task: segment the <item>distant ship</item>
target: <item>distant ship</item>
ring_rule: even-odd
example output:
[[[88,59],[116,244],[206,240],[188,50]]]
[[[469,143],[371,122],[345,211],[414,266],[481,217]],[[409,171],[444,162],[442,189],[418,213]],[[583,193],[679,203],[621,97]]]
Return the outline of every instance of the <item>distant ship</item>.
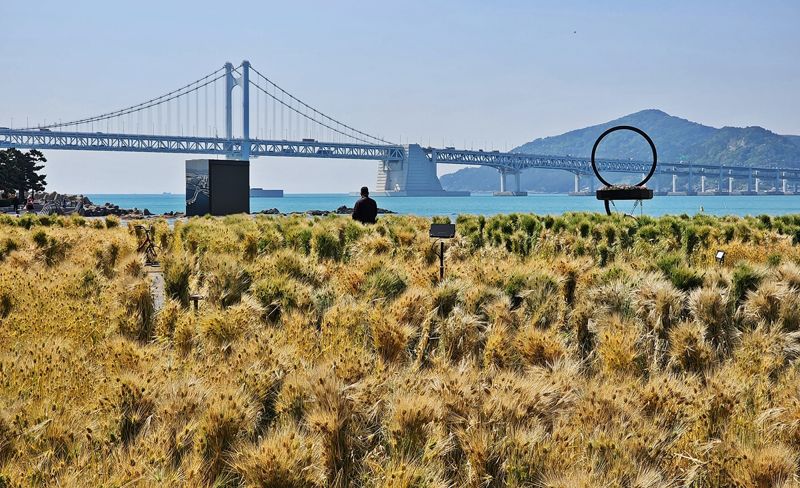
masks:
[[[280,189],[272,189],[254,188],[250,188],[249,195],[251,197],[284,197],[284,192]]]

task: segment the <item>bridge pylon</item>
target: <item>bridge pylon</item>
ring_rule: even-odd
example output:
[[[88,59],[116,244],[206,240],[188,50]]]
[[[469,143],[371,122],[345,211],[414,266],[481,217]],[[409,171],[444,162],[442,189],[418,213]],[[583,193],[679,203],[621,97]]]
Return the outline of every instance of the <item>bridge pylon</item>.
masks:
[[[250,81],[250,62],[246,60],[241,63],[242,75],[238,79],[234,74],[236,68],[229,62],[225,64],[225,135],[227,142],[225,146],[228,159],[238,159],[249,160],[251,155],[250,133],[249,129],[250,123],[250,99],[249,95]],[[238,85],[242,88],[242,139],[240,147],[240,154],[235,151],[233,142],[233,101],[232,96],[234,88]]]
[[[225,137],[228,142],[224,145],[228,153],[228,157],[232,157],[232,145],[230,141],[233,139],[233,115],[232,92],[236,82],[233,73],[233,67],[232,63],[228,62],[225,65],[225,123]]]
[[[403,159],[394,161],[386,160],[379,162],[376,188],[371,193],[377,196],[462,196],[469,195],[469,192],[463,192],[447,191],[443,189],[437,175],[436,164],[429,159],[420,145],[416,144],[404,145],[405,153]]]

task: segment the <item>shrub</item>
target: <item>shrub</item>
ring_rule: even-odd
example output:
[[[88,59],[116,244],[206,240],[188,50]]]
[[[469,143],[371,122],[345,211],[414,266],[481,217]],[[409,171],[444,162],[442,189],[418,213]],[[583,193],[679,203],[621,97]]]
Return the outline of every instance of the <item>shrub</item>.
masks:
[[[321,228],[315,228],[312,234],[311,247],[314,253],[321,259],[327,259],[338,260],[342,257],[343,248],[338,237],[326,230]]]
[[[753,268],[747,263],[741,262],[735,267],[732,278],[732,295],[737,306],[744,301],[747,293],[757,288],[764,276],[762,272]]]
[[[13,308],[14,304],[14,297],[12,291],[4,287],[0,287],[0,320],[9,316]]]
[[[434,289],[433,296],[433,307],[437,310],[437,314],[441,317],[447,317],[455,307],[459,300],[461,290],[455,283],[445,280]]]
[[[683,243],[685,252],[687,256],[692,256],[698,243],[700,242],[700,238],[698,235],[697,228],[692,225],[687,225],[683,231]]]
[[[120,220],[117,216],[110,215],[105,218],[105,227],[108,229],[117,228],[120,224]]]
[[[111,242],[103,249],[97,249],[95,252],[95,259],[97,264],[97,268],[107,277],[113,276],[114,270],[119,256],[120,250],[119,244],[115,242]]]
[[[191,264],[187,257],[180,255],[169,255],[163,261],[163,272],[165,291],[168,297],[178,300],[184,307],[188,306],[190,291],[190,279],[192,271]]]
[[[394,321],[387,317],[381,312],[375,312],[371,318],[371,335],[374,349],[385,362],[394,362],[400,360],[406,351],[410,339],[416,328]]]
[[[588,237],[591,229],[591,225],[588,221],[584,220],[583,219],[578,226],[579,235],[584,238]]]
[[[307,290],[302,284],[291,278],[277,276],[273,276],[258,281],[255,285],[253,294],[265,310],[265,317],[267,320],[276,321],[286,312],[293,309],[310,305],[310,295]]]
[[[93,269],[86,269],[79,274],[72,295],[82,299],[86,299],[98,296],[102,287],[99,276],[95,272]]]
[[[598,264],[602,267],[607,266],[612,259],[613,261],[613,252],[606,244],[602,243],[597,246],[597,251],[599,259]]]
[[[237,392],[220,392],[203,416],[198,427],[195,443],[195,449],[201,461],[201,470],[202,476],[206,483],[211,484],[222,475],[229,471],[233,454],[232,449],[236,441],[246,436],[255,416],[255,412]]]
[[[160,338],[168,339],[172,339],[174,335],[177,323],[180,317],[181,309],[181,303],[171,299],[166,301],[163,307],[159,311],[156,316],[155,335]]]
[[[675,253],[670,253],[663,256],[657,260],[657,265],[674,286],[680,290],[685,291],[690,291],[703,285],[703,277],[701,273],[693,268],[683,264],[683,258]]]
[[[514,273],[508,277],[503,287],[503,290],[512,301],[521,299],[522,292],[528,289],[528,279],[526,275]]]
[[[755,324],[761,321],[771,324],[777,322],[781,314],[782,303],[785,301],[786,293],[785,288],[774,282],[765,282],[758,288],[748,292],[746,300],[744,304],[744,315]]]
[[[543,330],[536,327],[527,327],[518,334],[515,341],[515,349],[520,357],[527,366],[551,366],[557,361],[563,358],[567,353],[566,348],[554,329]]]
[[[15,240],[7,236],[0,244],[0,262],[2,262],[11,252],[16,251],[19,247],[19,243]]]
[[[286,238],[287,244],[294,249],[302,252],[307,255],[310,254],[312,247],[311,243],[312,241],[312,232],[310,228],[306,227],[302,228],[294,228],[286,232]]]
[[[181,314],[176,321],[172,339],[175,346],[181,354],[186,355],[194,348],[197,340],[197,331],[196,316],[193,314]]]
[[[391,447],[398,452],[411,456],[418,455],[423,451],[431,436],[433,425],[442,418],[444,414],[441,403],[437,398],[426,395],[409,395],[399,394],[393,401],[387,416],[387,431]]]
[[[669,350],[670,362],[673,368],[692,373],[701,373],[710,366],[713,355],[711,347],[706,343],[704,335],[704,330],[702,326],[698,324],[690,322],[684,322],[670,331],[670,348]]]
[[[127,446],[131,444],[154,411],[155,403],[148,386],[138,378],[128,377],[119,380],[119,391],[117,400],[118,420],[118,433],[123,445]]]
[[[386,268],[381,268],[369,274],[363,284],[363,288],[370,299],[391,299],[395,298],[404,292],[406,288],[406,282],[403,276],[394,270]]]
[[[458,362],[468,358],[474,360],[481,357],[481,349],[484,343],[484,325],[475,317],[465,313],[458,307],[444,320],[439,323],[439,350],[444,358],[453,362]]]
[[[210,303],[222,308],[226,308],[240,302],[243,294],[250,289],[252,279],[250,274],[233,260],[223,260],[218,262],[216,267],[210,274],[207,280],[208,287],[207,298]]]
[[[228,315],[220,311],[216,310],[204,315],[199,320],[199,329],[202,335],[215,347],[227,350],[232,343],[241,336],[242,330],[242,325]]]
[[[257,445],[247,447],[235,456],[232,467],[242,478],[247,486],[312,488],[325,485],[324,471],[319,464],[321,454],[318,442],[292,425],[285,425],[266,434]]]
[[[119,328],[122,333],[130,338],[142,341],[148,341],[153,337],[154,325],[154,304],[149,281],[143,279],[135,282],[127,288],[123,297],[124,313],[120,320]]]
[[[660,235],[660,232],[657,226],[653,224],[647,224],[649,225],[644,225],[637,230],[637,236],[641,239],[650,242],[656,241]]]
[[[690,291],[703,285],[703,278],[702,273],[693,268],[683,265],[682,265],[672,269],[669,278],[675,287],[683,291]]]
[[[781,301],[780,306],[779,318],[782,329],[787,332],[794,332],[800,330],[800,296],[791,288],[790,291],[784,295]]]
[[[781,254],[779,253],[772,253],[767,256],[767,264],[771,267],[776,267],[781,264],[782,258],[783,258]]]
[[[693,319],[705,328],[705,337],[720,354],[725,354],[730,351],[737,333],[732,324],[728,304],[728,299],[726,291],[715,287],[709,288],[698,288],[691,292],[688,300],[689,310]]]
[[[645,357],[639,343],[639,332],[634,323],[623,319],[616,315],[612,315],[598,326],[597,341],[597,355],[602,371],[609,375],[639,375],[644,371]]]
[[[65,257],[70,246],[67,241],[48,236],[44,230],[39,230],[33,234],[32,238],[37,248],[38,255],[41,257],[47,266],[52,266],[62,261]]]

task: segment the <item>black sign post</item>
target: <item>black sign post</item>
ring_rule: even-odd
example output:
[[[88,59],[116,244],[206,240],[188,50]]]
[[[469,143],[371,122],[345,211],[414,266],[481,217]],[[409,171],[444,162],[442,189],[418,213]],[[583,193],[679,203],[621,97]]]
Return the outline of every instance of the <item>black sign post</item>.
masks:
[[[440,282],[444,277],[444,255],[445,251],[444,244],[444,239],[451,239],[455,237],[455,224],[440,224],[432,223],[430,229],[429,236],[438,240],[440,245],[438,254],[440,262]]]

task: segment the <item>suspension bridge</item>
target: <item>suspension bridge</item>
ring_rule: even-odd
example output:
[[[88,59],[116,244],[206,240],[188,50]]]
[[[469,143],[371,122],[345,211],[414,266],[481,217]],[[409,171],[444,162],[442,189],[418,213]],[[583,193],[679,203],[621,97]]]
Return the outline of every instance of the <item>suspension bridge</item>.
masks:
[[[168,93],[124,108],[94,116],[62,122],[43,123],[22,128],[0,128],[0,147],[29,149],[160,153],[218,156],[244,160],[270,156],[378,161],[376,194],[388,196],[432,196],[458,194],[443,190],[436,173],[437,164],[452,164],[486,166],[498,169],[501,194],[523,194],[520,185],[520,171],[531,168],[557,169],[574,173],[574,193],[587,193],[594,189],[594,178],[589,159],[584,157],[529,154],[524,153],[425,147],[418,144],[398,144],[350,125],[319,110],[287,91],[246,61],[236,66],[229,63],[207,75]],[[776,167],[767,161],[759,167],[682,162],[659,163],[654,182],[671,176],[671,186],[654,190],[670,194],[718,194],[795,193],[800,183],[800,169]],[[648,173],[651,161],[603,159],[598,161],[600,171],[635,175]],[[234,104],[234,90],[241,90],[240,103]]]

